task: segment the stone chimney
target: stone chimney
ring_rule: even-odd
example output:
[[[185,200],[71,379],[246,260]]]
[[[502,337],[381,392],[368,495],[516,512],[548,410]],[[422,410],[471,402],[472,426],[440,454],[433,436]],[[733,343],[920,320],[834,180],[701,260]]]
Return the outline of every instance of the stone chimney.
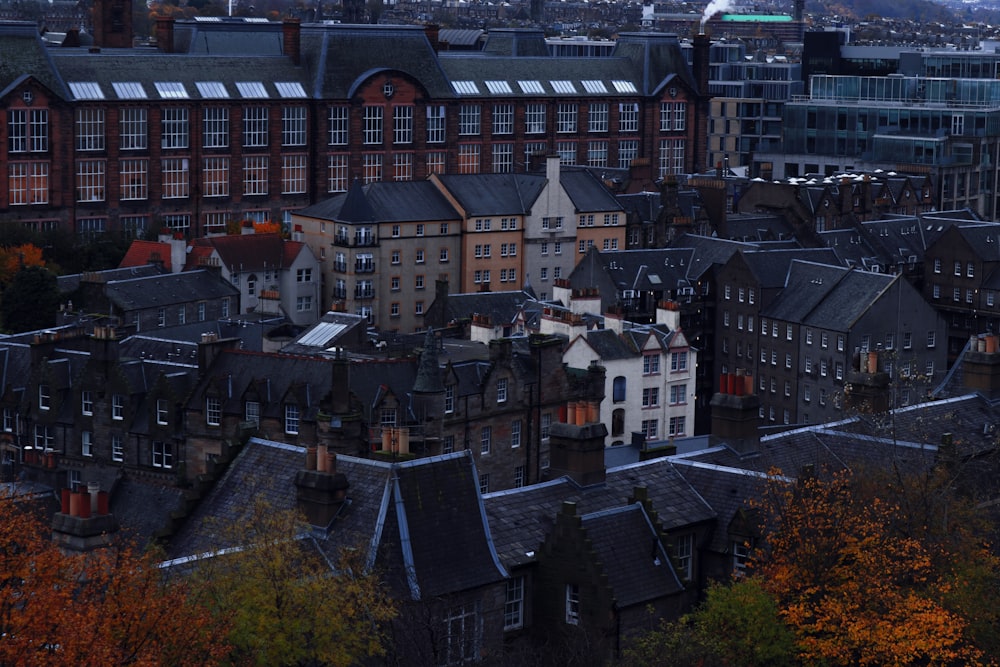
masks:
[[[161,17],[156,18],[155,34],[158,48],[165,53],[174,53],[174,19],[171,17]]]
[[[300,38],[301,24],[299,19],[295,18],[284,18],[282,24],[282,51],[285,56],[290,57],[294,65],[299,65],[301,60],[301,53]]]
[[[665,300],[657,303],[656,310],[656,324],[662,324],[667,326],[672,331],[677,331],[680,327],[680,303],[670,300]]]
[[[546,178],[548,182],[548,186],[551,192],[558,192],[560,185],[560,158],[558,154],[550,154],[546,156],[545,164],[546,170]]]
[[[441,50],[440,42],[439,38],[440,28],[438,24],[429,23],[424,25],[424,32],[431,46],[435,52]]]
[[[852,367],[846,375],[844,388],[845,406],[846,410],[867,414],[886,413],[890,407],[890,379],[888,373],[878,371],[878,351],[856,353],[853,358]]]
[[[560,309],[544,306],[540,320],[539,333],[544,334],[554,334],[567,336],[571,342],[578,336],[586,334],[587,330],[587,324],[582,316]]]
[[[753,376],[738,368],[736,374],[721,374],[719,391],[711,398],[711,435],[741,455],[755,454],[759,448],[759,413],[760,399],[753,392]]]
[[[599,290],[593,287],[586,287],[578,289],[572,290],[570,301],[568,305],[571,313],[580,315],[590,313],[595,314],[600,313],[601,305]]]
[[[101,491],[98,484],[92,483],[85,489],[72,490],[67,488],[62,489],[60,511],[53,516],[52,531],[52,540],[65,551],[84,552],[107,546],[118,529],[118,525],[109,509],[110,499],[107,491]]]
[[[230,349],[238,349],[241,340],[237,337],[224,338],[220,339],[217,333],[212,333],[203,333],[199,342],[197,353],[199,373],[204,374],[223,350]]]
[[[698,87],[697,94],[697,107],[694,115],[695,123],[695,133],[693,149],[693,169],[698,173],[709,164],[706,159],[709,109],[709,91],[710,51],[711,41],[707,34],[701,32],[694,37],[693,44],[693,72]]]
[[[310,524],[321,529],[327,530],[346,500],[349,484],[345,475],[337,472],[337,458],[335,452],[330,452],[326,446],[316,447],[308,447],[306,453],[306,467],[298,472],[295,480],[297,491],[297,506],[305,515]]]
[[[972,336],[969,348],[961,358],[963,383],[967,389],[981,393],[989,399],[1000,398],[1000,348],[1000,336],[993,334],[982,336]]]
[[[620,335],[624,332],[625,311],[624,307],[619,305],[611,305],[604,314],[604,328],[613,331]]]
[[[95,0],[93,8],[93,19],[94,45],[103,48],[131,48],[133,39],[132,4],[124,0]]]
[[[600,403],[596,401],[570,402],[566,407],[566,421],[553,423],[550,427],[550,465],[548,476],[553,479],[563,476],[568,476],[582,486],[587,486],[604,483],[606,475],[605,462],[605,439],[608,433],[606,426],[600,422]]]
[[[558,278],[553,281],[553,290],[552,295],[553,301],[557,301],[567,307],[570,307],[573,292],[570,281],[565,278]]]

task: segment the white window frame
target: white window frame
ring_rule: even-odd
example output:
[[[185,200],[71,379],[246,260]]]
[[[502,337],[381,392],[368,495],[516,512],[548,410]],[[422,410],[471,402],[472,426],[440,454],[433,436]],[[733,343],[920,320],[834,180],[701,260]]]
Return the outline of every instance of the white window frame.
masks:
[[[269,111],[267,107],[263,106],[245,106],[243,109],[243,147],[248,148],[258,148],[268,146],[268,134]]]
[[[221,398],[217,396],[207,396],[205,410],[206,424],[209,426],[218,426],[221,424],[222,412]]]
[[[184,107],[166,107],[161,110],[161,149],[189,149],[189,110]]]
[[[281,144],[284,147],[298,147],[307,145],[308,127],[306,106],[283,106],[281,109],[282,137]]]

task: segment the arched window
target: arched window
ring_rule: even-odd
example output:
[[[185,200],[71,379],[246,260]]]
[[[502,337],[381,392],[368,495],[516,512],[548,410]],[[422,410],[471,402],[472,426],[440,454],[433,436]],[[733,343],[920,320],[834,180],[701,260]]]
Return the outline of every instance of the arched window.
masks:
[[[626,378],[623,376],[616,376],[613,382],[613,402],[622,402],[626,400]]]

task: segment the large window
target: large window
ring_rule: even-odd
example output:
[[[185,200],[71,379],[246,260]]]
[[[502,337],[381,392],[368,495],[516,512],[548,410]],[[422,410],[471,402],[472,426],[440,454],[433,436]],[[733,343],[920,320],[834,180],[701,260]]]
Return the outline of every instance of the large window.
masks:
[[[606,133],[609,129],[609,106],[605,101],[600,103],[591,103],[589,107],[588,120],[588,130],[592,133]]]
[[[621,140],[619,143],[619,168],[626,169],[630,167],[632,163],[638,156],[638,140]]]
[[[11,162],[8,168],[9,182],[9,205],[13,206],[17,205],[46,204],[49,199],[49,163],[41,161],[35,162]]]
[[[504,143],[500,144],[493,144],[492,149],[493,169],[493,173],[511,173],[513,170],[513,160],[514,144],[510,143]]]
[[[559,103],[557,109],[557,133],[573,133],[577,132],[578,107],[576,103]]]
[[[282,165],[281,179],[282,185],[282,194],[301,194],[307,192],[307,156],[303,155],[281,155]]]
[[[226,107],[208,107],[203,110],[203,148],[225,148],[229,146],[229,109]]]
[[[169,107],[161,110],[161,149],[186,149],[189,145],[189,114],[187,108],[179,107]]]
[[[206,197],[220,197],[229,196],[229,157],[208,157],[204,159],[203,178],[203,195]]]
[[[363,108],[363,142],[367,145],[381,145],[383,142],[383,107],[379,106],[368,105]]]
[[[445,616],[438,664],[443,665],[457,665],[470,664],[481,660],[482,626],[478,602],[474,602],[450,609]]]
[[[393,107],[393,144],[411,144],[413,140],[413,106],[406,105]]]
[[[445,107],[442,105],[428,105],[426,109],[426,137],[427,143],[444,143],[446,134],[446,122]]]
[[[46,152],[48,148],[48,109],[15,109],[9,111],[8,120],[8,131],[9,151],[13,153],[36,152]]]
[[[363,178],[363,183],[368,184],[382,180],[383,166],[383,155],[378,153],[366,153],[362,155]]]
[[[638,131],[638,127],[639,107],[638,103],[619,103],[619,132],[634,132]]]
[[[147,158],[120,159],[119,173],[120,177],[120,199],[124,201],[135,200],[144,200],[148,198],[148,184],[149,180],[148,167],[149,163]]]
[[[162,199],[181,198],[189,197],[189,160],[185,158],[163,158],[162,163]]]
[[[525,106],[525,134],[544,134],[546,130],[546,106],[541,103],[532,103]]]
[[[306,108],[302,106],[293,106],[291,107],[282,107],[282,146],[306,146],[307,126]]]
[[[514,123],[514,108],[512,104],[493,104],[493,124],[492,131],[495,135],[499,134],[504,135],[513,133]]]
[[[268,144],[268,108],[259,106],[243,107],[243,147],[266,147]]]
[[[105,162],[101,160],[78,160],[76,164],[76,189],[78,202],[96,202],[105,200]]]
[[[244,195],[266,195],[268,192],[268,156],[244,156],[243,161],[243,185]]]
[[[328,141],[329,145],[347,145],[349,134],[349,108],[345,106],[331,106],[329,109],[329,136]]]
[[[331,155],[328,159],[328,192],[346,192],[348,188],[348,155]]]
[[[481,109],[480,105],[472,104],[462,104],[459,110],[459,135],[480,135],[480,121]]]
[[[587,145],[587,165],[593,167],[606,167],[608,163],[608,141],[590,141]]]
[[[126,107],[119,110],[119,144],[121,150],[145,150],[147,146],[147,109]]]
[[[472,174],[479,173],[480,169],[480,146],[473,144],[464,144],[459,146],[459,174]]]
[[[413,153],[397,153],[393,155],[393,181],[409,181],[413,180]]]
[[[678,131],[682,131],[686,129],[686,102],[662,102],[660,108],[660,132]]]
[[[75,115],[76,151],[99,151],[105,149],[105,113],[103,108],[78,108]]]

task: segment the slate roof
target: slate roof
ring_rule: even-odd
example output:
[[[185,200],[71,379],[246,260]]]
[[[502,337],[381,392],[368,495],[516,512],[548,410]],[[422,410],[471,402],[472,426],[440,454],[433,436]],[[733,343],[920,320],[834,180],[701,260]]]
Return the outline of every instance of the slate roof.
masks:
[[[138,310],[191,302],[202,299],[217,299],[225,297],[237,297],[239,293],[232,285],[221,279],[215,271],[199,270],[174,274],[168,274],[121,280],[110,280],[105,285],[105,295],[115,307],[123,311]]]
[[[532,562],[564,501],[576,502],[578,513],[586,514],[627,504],[637,488],[645,488],[652,507],[657,513],[656,519],[666,531],[710,521],[716,517],[716,513],[667,459],[656,459],[607,470],[605,484],[581,487],[567,477],[525,487],[490,493],[483,496],[496,548],[502,562],[508,569]]]
[[[688,273],[690,280],[695,281],[706,271],[716,264],[721,265],[728,261],[731,256],[740,249],[756,249],[759,245],[691,234],[684,234],[671,241],[669,248],[691,248],[694,253]]]
[[[438,177],[449,193],[453,195],[468,217],[479,216],[512,215],[526,215],[546,184],[546,179],[541,176],[525,174],[466,174],[464,175],[442,175]]]
[[[438,37],[439,42],[446,43],[451,46],[470,47],[477,45],[485,33],[483,30],[476,29],[441,28]]]
[[[748,242],[794,238],[795,230],[782,215],[766,215],[755,213],[744,213],[742,214],[727,214],[725,222],[726,236],[732,240]]]
[[[850,270],[846,268],[793,260],[790,265],[784,289],[769,306],[762,310],[761,316],[792,322],[802,322],[816,307],[829,308],[825,304],[831,299],[840,281],[845,280]],[[840,322],[843,326],[854,319],[841,318]],[[861,305],[867,308],[870,304],[870,300]],[[891,277],[882,276],[883,280],[891,280]],[[865,273],[866,276],[878,275]]]
[[[137,266],[123,266],[116,269],[109,269],[96,272],[103,279],[108,281],[150,277],[164,275],[165,271],[152,264],[144,264]],[[69,294],[79,289],[84,274],[70,274],[56,277],[59,290],[62,294]]]
[[[34,22],[12,21],[0,21],[0,94],[6,94],[12,86],[23,80],[29,74],[55,94],[66,98],[69,92],[52,62],[51,53],[44,45],[39,35],[38,27]]]
[[[584,337],[587,343],[603,361],[611,361],[619,359],[626,359],[639,356],[639,350],[629,345],[630,339],[618,335],[615,331],[608,329],[589,330]]]
[[[509,324],[513,322],[523,305],[527,302],[536,301],[532,296],[521,290],[508,291],[480,292],[449,294],[446,301],[447,305],[443,320],[449,322],[467,319],[474,315],[488,315],[494,325]]]
[[[625,210],[620,201],[605,187],[603,182],[587,170],[562,169],[560,175],[560,184],[572,201],[577,212],[615,212]]]
[[[615,601],[619,607],[629,607],[646,603],[684,590],[682,585],[662,544],[656,542],[657,533],[640,503],[611,508],[582,516],[581,524],[614,593]]]
[[[486,32],[486,39],[482,50],[486,54],[496,56],[540,57],[548,55],[548,49],[545,40],[544,30],[538,29],[529,30],[525,29],[514,30],[498,28]]]
[[[730,547],[726,525],[739,510],[748,508],[747,499],[759,496],[766,479],[763,473],[757,473],[738,468],[707,464],[680,457],[671,457],[671,463],[683,477],[715,512],[720,522],[712,532],[707,545],[708,549],[716,553],[727,553]]]
[[[349,193],[340,194],[298,211],[297,214],[313,218],[334,221],[353,222],[436,221],[461,220],[461,216],[432,182],[426,181],[410,181],[406,182],[377,182],[362,186],[356,182]]]
[[[338,455],[336,470],[348,479],[347,503],[324,534],[314,534],[317,547],[332,556],[343,547],[360,548],[366,551],[369,567],[379,558],[398,587],[408,591],[413,599],[442,595],[501,581],[506,575],[496,556],[487,527],[471,453],[461,452],[394,464]],[[296,506],[295,474],[305,466],[305,448],[253,437],[170,543],[170,554],[175,558],[199,555],[237,545],[224,543],[225,527],[245,521],[254,498],[262,498],[274,509],[289,509]],[[463,567],[447,567],[460,558]]]
[[[764,251],[749,251],[743,252],[743,259],[763,289],[781,288],[785,285],[791,263],[796,260],[837,266],[841,264],[837,255],[832,249],[803,249],[776,249]]]
[[[691,266],[696,260],[696,252],[689,247],[646,250],[634,250],[614,252],[594,252],[592,260],[613,280],[619,289],[650,290],[673,290],[691,283]],[[584,258],[573,272],[575,276],[577,272],[586,273]],[[614,295],[601,295],[603,299]]]
[[[116,92],[112,84],[116,82],[140,83],[148,100],[165,99],[157,91],[156,82],[181,83],[189,99],[221,99],[219,94],[198,88],[197,83],[209,81],[221,84],[229,98],[236,99],[242,98],[236,82],[254,81],[261,84],[271,99],[282,99],[275,82],[296,82],[303,85],[305,72],[286,57],[254,57],[252,70],[248,71],[246,56],[216,55],[189,55],[178,53],[165,53],[154,50],[110,49],[95,53],[77,49],[53,49],[52,54],[53,60],[65,82],[84,82],[97,84],[106,100],[123,99]],[[248,37],[246,42],[253,42],[256,37]],[[72,95],[67,94],[67,99],[74,99]]]
[[[302,72],[309,75],[307,93],[318,98],[329,99],[348,99],[352,97],[357,86],[374,73],[388,69],[402,72],[412,77],[435,99],[454,97],[454,93],[422,26],[354,25],[323,26],[305,24],[301,29]]]
[[[486,82],[503,81],[511,92],[507,94],[512,98],[536,98],[540,95],[570,98],[574,100],[584,98],[620,97],[622,93],[615,88],[614,81],[637,81],[632,61],[612,57],[590,58],[554,57],[545,53],[535,54],[531,57],[490,57],[461,51],[440,53],[441,67],[452,82],[461,81],[473,82],[479,94],[460,94],[461,99],[475,99],[483,96],[496,99]],[[536,82],[544,92],[531,92],[531,87],[526,91],[520,84],[521,80]],[[552,81],[569,82],[575,93],[566,92],[555,88]],[[600,88],[603,92],[592,93],[584,86],[583,81],[600,82]],[[542,48],[547,49],[543,41]]]
[[[207,21],[198,20],[174,22],[174,48],[176,52],[203,55],[281,56],[283,52],[282,24],[275,22],[250,22],[237,18],[218,17]]]
[[[846,274],[837,284],[835,288],[826,294],[825,298],[802,319],[800,323],[827,329],[847,330],[865,313],[874,307],[879,298],[894,281],[903,279],[896,275],[889,275],[853,270]]]
[[[676,35],[659,33],[619,33],[612,56],[627,58],[631,63],[634,71],[633,80],[639,83],[639,94],[649,95],[654,94],[675,80],[682,82],[693,91],[706,95],[708,91],[698,91],[698,87]]]

